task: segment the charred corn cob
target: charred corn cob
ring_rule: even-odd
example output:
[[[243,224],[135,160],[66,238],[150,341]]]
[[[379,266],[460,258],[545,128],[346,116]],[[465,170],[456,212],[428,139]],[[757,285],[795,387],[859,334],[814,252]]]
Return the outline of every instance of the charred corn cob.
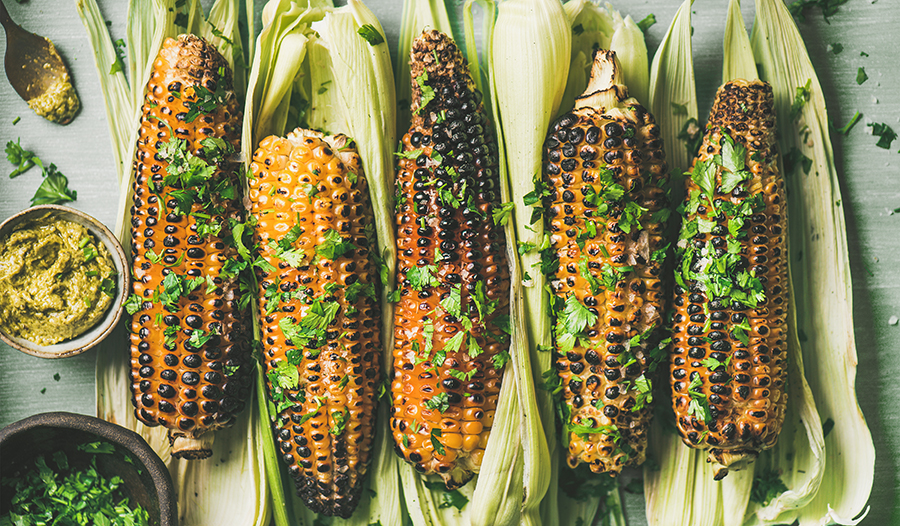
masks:
[[[285,138],[270,136],[262,141],[253,156],[249,195],[260,255],[266,263],[257,265],[261,326],[270,398],[277,408],[276,440],[300,496],[308,507],[319,513],[349,518],[359,501],[371,455],[380,354],[379,331],[380,314],[376,291],[377,267],[370,259],[376,245],[373,213],[359,155],[350,138],[297,129]]]
[[[132,313],[131,330],[132,399],[138,418],[149,426],[166,425],[175,457],[202,458],[210,456],[210,431],[231,425],[249,393],[252,377],[244,309],[239,307],[238,252],[230,228],[240,220],[237,166],[226,162],[230,153],[239,149],[241,115],[236,98],[229,90],[232,75],[220,53],[197,36],[185,35],[165,41],[155,62],[146,92],[134,164],[133,205],[131,209],[133,280],[133,293],[127,309]]]
[[[544,195],[545,216],[550,235],[547,261],[556,324],[553,332],[555,368],[564,405],[560,405],[570,468],[585,461],[594,472],[616,474],[625,466],[644,462],[652,387],[651,373],[659,361],[655,350],[664,304],[661,268],[667,246],[663,235],[668,215],[665,187],[668,177],[659,129],[653,118],[634,98],[628,98],[614,51],[596,51],[590,84],[571,112],[562,116],[552,127],[545,144]]]
[[[735,80],[719,88],[698,158],[686,183],[685,215],[678,244],[670,368],[674,410],[679,431],[687,446],[710,449],[708,460],[716,465],[716,480],[726,476],[729,466],[738,469],[775,444],[782,425],[786,403],[786,317],[788,300],[786,257],[786,204],[783,180],[778,171],[772,90],[765,82]]]
[[[500,389],[502,369],[508,358],[508,338],[509,278],[503,230],[492,220],[498,204],[497,151],[481,101],[461,53],[449,37],[436,31],[425,31],[413,44],[411,59],[413,120],[402,141],[397,180],[397,224],[399,301],[395,313],[395,339],[392,389],[391,427],[397,451],[421,473],[438,473],[450,489],[463,485],[479,470],[490,431]]]

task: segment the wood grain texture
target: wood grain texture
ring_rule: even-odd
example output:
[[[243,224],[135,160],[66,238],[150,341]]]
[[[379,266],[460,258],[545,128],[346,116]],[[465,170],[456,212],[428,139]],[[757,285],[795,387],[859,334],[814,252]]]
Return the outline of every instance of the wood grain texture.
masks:
[[[884,122],[900,132],[900,72],[896,59],[900,11],[897,0],[849,0],[826,24],[818,8],[809,9],[800,28],[824,89],[832,121],[840,127],[858,111],[864,116],[847,136],[832,135],[847,222],[853,282],[855,326],[859,360],[858,398],[873,434],[878,458],[870,504],[872,508],[863,525],[900,524],[900,392],[900,325],[890,326],[887,319],[900,314],[900,213],[888,213],[900,205],[900,140],[889,151],[878,148],[867,122]],[[6,1],[11,17],[26,28],[52,38],[70,67],[84,108],[70,125],[62,127],[35,116],[5,80],[0,81],[0,141],[22,138],[22,145],[60,168],[80,195],[73,206],[114,227],[117,196],[114,167],[104,106],[87,37],[71,0],[31,0],[24,4]],[[0,344],[0,426],[39,412],[58,409],[83,413],[94,412],[93,351],[61,361],[40,360]],[[694,47],[700,114],[706,115],[721,79],[722,43],[727,3],[721,0],[696,0],[693,5]],[[654,12],[658,22],[647,31],[648,49],[655,50],[679,5],[678,0],[633,0],[614,4],[637,21]],[[11,181],[0,170],[0,220],[23,209],[40,183],[40,173],[35,169]],[[401,12],[398,0],[368,0],[368,4],[383,22],[388,42],[396,47]],[[127,1],[104,0],[99,2],[105,17],[113,22],[111,31],[115,39],[123,35]],[[627,511],[632,525],[644,524],[643,500],[640,495],[626,494]],[[749,28],[753,18],[754,4],[746,0],[742,11]],[[860,86],[855,81],[858,67],[864,67],[870,79]],[[844,50],[835,56],[826,46],[840,42]],[[109,342],[125,341],[122,332],[110,337]],[[23,117],[17,125],[11,125],[16,116]],[[52,379],[57,371],[61,376],[59,383]]]

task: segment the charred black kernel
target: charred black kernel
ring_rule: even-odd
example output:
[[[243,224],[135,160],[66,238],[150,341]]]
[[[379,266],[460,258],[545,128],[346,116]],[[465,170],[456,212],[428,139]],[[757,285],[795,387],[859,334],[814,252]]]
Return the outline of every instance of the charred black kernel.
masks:
[[[199,355],[195,354],[190,354],[185,356],[183,360],[183,364],[187,367],[195,368],[201,366],[202,360]]]
[[[157,392],[161,397],[166,398],[171,398],[175,396],[176,392],[174,388],[170,385],[166,384],[160,384],[157,390]]]
[[[177,374],[174,370],[168,369],[161,372],[160,376],[163,380],[175,382],[177,378]]]
[[[152,356],[148,354],[140,354],[138,362],[142,365],[147,365],[151,363],[152,363]]]

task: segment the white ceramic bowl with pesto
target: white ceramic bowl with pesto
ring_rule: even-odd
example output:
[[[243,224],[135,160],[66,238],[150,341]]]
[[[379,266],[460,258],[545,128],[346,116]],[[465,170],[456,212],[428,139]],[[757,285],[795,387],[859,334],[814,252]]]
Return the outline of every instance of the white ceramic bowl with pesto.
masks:
[[[13,335],[0,322],[0,339],[18,350],[37,357],[54,359],[77,355],[95,346],[110,334],[119,322],[130,287],[130,267],[123,248],[111,231],[99,221],[86,213],[67,207],[55,205],[39,205],[27,209],[9,218],[0,225],[0,241],[7,240],[16,227],[24,222],[40,218],[50,213],[56,218],[84,226],[108,251],[116,271],[115,283],[116,287],[111,303],[102,317],[91,326],[72,338],[51,345],[42,345],[21,337]]]

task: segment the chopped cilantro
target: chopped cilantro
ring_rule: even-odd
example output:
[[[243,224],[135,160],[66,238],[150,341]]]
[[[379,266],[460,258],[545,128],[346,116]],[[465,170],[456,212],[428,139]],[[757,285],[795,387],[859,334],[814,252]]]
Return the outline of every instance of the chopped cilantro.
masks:
[[[433,446],[435,452],[440,455],[445,455],[446,453],[443,444],[438,440],[442,435],[441,429],[433,428],[430,434],[430,439]]]
[[[780,472],[772,469],[760,472],[758,470],[754,477],[750,494],[750,501],[757,503],[764,506],[780,494],[789,490],[780,478]]]
[[[702,386],[702,380],[699,374],[694,373],[691,381],[688,387],[688,393],[691,398],[688,409],[688,414],[698,416],[706,423],[712,422],[712,417],[708,402],[707,396],[697,389]]]
[[[836,129],[837,133],[843,135],[847,135],[849,132],[855,125],[861,117],[861,113],[858,111],[856,111],[854,116],[840,129]]]
[[[891,147],[891,143],[897,138],[897,133],[893,131],[891,127],[884,123],[869,123],[868,126],[873,128],[872,131],[872,135],[879,136],[879,140],[875,145],[881,148],[888,149]]]
[[[447,490],[445,486],[442,482],[430,482],[426,481],[425,484],[430,490],[440,492],[442,501],[438,506],[439,509],[454,507],[458,510],[462,510],[465,507],[469,500],[458,490]]]
[[[424,402],[425,407],[431,410],[436,410],[442,413],[446,412],[450,406],[447,392],[441,392],[434,396]]]
[[[416,114],[427,106],[435,97],[435,92],[427,83],[429,79],[428,78],[427,71],[423,71],[423,73],[416,78],[415,81],[421,92],[420,104],[414,113]]]
[[[810,98],[811,94],[811,77],[804,86],[798,87],[796,89],[796,93],[791,105],[790,115],[792,119],[796,119],[800,114],[803,107]]]
[[[865,71],[864,67],[859,67],[857,71],[856,82],[858,85],[862,85],[864,83],[868,80],[868,77]]]
[[[357,32],[360,36],[368,42],[370,46],[375,46],[384,42],[384,38],[381,34],[373,25],[369,24],[365,24],[358,29]]]
[[[349,241],[345,241],[337,231],[333,229],[328,229],[325,234],[323,243],[319,244],[315,249],[317,254],[327,259],[333,260],[357,248]]]
[[[514,203],[512,202],[501,203],[499,207],[495,206],[492,210],[492,217],[494,224],[504,226],[506,225],[514,208]]]
[[[36,164],[40,162],[34,153],[21,147],[19,138],[16,142],[10,141],[7,142],[5,151],[7,156],[7,160],[16,167],[9,175],[11,179],[25,172]]]

